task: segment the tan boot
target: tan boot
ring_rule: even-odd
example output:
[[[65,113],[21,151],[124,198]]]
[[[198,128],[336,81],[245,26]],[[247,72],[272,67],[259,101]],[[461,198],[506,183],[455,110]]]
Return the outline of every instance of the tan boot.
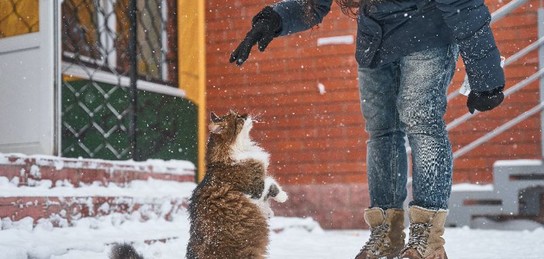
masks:
[[[410,231],[409,240],[402,252],[401,258],[416,259],[448,259],[444,248],[445,240],[441,237],[444,233],[444,226],[447,215],[447,210],[431,210],[416,206],[412,206],[409,210],[410,226]]]
[[[371,232],[370,237],[355,259],[389,259],[398,258],[401,251],[404,246],[405,233],[404,232],[404,210],[400,209],[391,209],[383,210],[377,207],[375,208],[366,209],[364,213],[364,218],[366,222],[370,227]]]

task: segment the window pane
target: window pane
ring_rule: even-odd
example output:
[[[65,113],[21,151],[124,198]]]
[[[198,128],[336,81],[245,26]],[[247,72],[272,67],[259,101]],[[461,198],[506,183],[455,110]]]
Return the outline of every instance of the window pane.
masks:
[[[0,38],[4,38],[12,36],[20,35],[39,31],[39,0],[0,0]]]
[[[164,1],[147,1],[139,0],[137,2],[138,14],[137,12],[138,32],[137,46],[138,50],[138,73],[144,80],[157,81],[170,81],[168,73],[166,56],[168,49],[167,50],[166,27],[167,21],[165,21],[162,13],[167,6],[163,6]],[[117,43],[118,48],[128,49],[129,26],[128,15],[128,0],[118,0],[115,10],[117,19],[117,31],[119,35]],[[119,53],[119,64],[121,68],[128,67],[128,56],[124,53]]]
[[[65,0],[62,5],[62,30],[63,36],[62,47],[66,58],[67,52],[77,54],[78,58],[85,57],[93,59],[101,59],[99,48],[97,24],[97,19],[96,8],[93,0]]]

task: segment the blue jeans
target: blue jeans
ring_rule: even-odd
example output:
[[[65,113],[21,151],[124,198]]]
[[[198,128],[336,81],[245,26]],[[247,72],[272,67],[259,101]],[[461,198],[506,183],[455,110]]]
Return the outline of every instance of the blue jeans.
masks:
[[[409,204],[431,209],[447,209],[448,201],[451,191],[453,162],[451,145],[448,138],[444,116],[447,104],[447,90],[454,73],[459,49],[456,44],[446,46],[409,54],[390,64],[372,69],[360,67],[358,71],[361,106],[369,138],[367,145],[367,170],[371,203],[371,207],[379,207],[383,209],[401,208],[407,195],[406,187],[408,170],[405,137],[406,135],[411,149],[413,200]]]

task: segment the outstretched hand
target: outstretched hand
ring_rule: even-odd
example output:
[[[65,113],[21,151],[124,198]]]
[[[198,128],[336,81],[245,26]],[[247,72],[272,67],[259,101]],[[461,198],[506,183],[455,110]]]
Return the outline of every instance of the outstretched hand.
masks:
[[[258,44],[258,48],[261,52],[264,51],[269,44],[278,34],[281,29],[281,16],[273,10],[272,7],[267,6],[253,18],[252,29],[247,33],[245,38],[233,52],[230,57],[229,62],[231,63],[236,62],[237,65],[242,65],[248,58],[252,48],[256,44]]]

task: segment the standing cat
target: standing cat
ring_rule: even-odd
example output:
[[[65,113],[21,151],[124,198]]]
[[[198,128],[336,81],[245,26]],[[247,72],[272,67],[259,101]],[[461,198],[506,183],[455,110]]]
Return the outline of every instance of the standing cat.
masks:
[[[269,164],[269,154],[251,140],[249,134],[253,124],[253,119],[246,114],[240,115],[232,111],[220,118],[212,112],[209,128],[209,137],[206,156],[206,174],[203,181],[194,189],[189,207],[190,223],[190,237],[187,249],[187,258],[192,259],[256,259],[265,258],[269,241],[269,229],[267,218],[272,216],[268,198],[273,198],[280,202],[286,201],[287,196],[273,178],[266,175],[267,168]]]

